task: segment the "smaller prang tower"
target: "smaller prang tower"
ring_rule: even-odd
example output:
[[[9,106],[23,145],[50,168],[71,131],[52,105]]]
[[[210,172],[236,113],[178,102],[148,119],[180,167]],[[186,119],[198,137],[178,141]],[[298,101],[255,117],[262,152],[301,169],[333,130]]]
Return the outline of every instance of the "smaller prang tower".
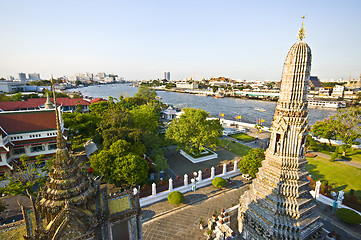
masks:
[[[308,122],[307,96],[311,65],[311,49],[303,40],[305,32],[303,23],[298,35],[299,41],[293,45],[289,51],[284,64],[280,95],[275,111],[269,147],[265,153],[265,158],[259,171],[249,190],[241,196],[238,219],[239,223],[239,231],[244,239],[257,240],[262,239],[278,240],[285,239],[299,240],[310,239],[318,239],[322,232],[322,224],[315,210],[315,204],[310,194],[309,182],[307,178],[308,173],[305,169],[307,162],[304,152],[307,134]]]

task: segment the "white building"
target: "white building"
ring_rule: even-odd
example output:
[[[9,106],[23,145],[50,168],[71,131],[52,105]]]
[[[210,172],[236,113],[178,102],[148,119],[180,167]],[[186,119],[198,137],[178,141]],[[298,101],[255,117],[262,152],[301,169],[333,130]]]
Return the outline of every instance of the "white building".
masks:
[[[29,156],[31,160],[35,160],[36,156],[43,154],[47,157],[52,156],[56,151],[56,138],[57,134],[55,113],[54,109],[49,110],[44,110],[18,111],[4,112],[0,112],[0,174],[13,169],[12,165],[16,164],[21,155],[25,154]],[[64,130],[62,122],[61,124],[61,129]]]
[[[336,85],[333,89],[333,91],[331,95],[332,97],[339,98],[343,98],[344,94],[345,87],[342,85]]]
[[[198,83],[194,82],[193,83],[181,82],[177,82],[176,84],[176,88],[185,89],[192,89],[190,90],[198,89]]]

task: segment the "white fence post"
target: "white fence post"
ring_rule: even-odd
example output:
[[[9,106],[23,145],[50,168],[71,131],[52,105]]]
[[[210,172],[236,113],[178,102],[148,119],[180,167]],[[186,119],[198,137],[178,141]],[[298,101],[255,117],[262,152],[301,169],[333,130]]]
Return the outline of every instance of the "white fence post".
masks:
[[[238,161],[236,159],[234,162],[234,167],[233,171],[236,172],[237,170],[237,165]]]
[[[215,176],[215,168],[213,167],[211,167],[211,178],[212,180]]]
[[[225,175],[226,173],[226,169],[227,165],[225,162],[223,165],[223,170],[222,175]]]
[[[172,192],[173,190],[173,181],[171,177],[169,180],[169,192]]]
[[[154,182],[152,185],[152,196],[156,196],[156,185]]]
[[[184,186],[188,186],[188,175],[186,174],[184,174]]]
[[[201,182],[202,180],[202,172],[200,169],[198,172],[198,181]]]

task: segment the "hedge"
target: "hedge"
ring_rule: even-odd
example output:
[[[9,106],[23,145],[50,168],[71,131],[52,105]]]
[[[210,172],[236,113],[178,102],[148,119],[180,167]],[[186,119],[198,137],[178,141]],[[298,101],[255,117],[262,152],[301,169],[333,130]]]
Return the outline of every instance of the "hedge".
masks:
[[[226,180],[221,177],[216,177],[212,180],[212,184],[214,187],[221,188],[222,188],[226,186]]]
[[[176,205],[180,204],[184,202],[184,196],[181,192],[177,191],[175,191],[171,192],[168,196],[168,201],[172,204]]]

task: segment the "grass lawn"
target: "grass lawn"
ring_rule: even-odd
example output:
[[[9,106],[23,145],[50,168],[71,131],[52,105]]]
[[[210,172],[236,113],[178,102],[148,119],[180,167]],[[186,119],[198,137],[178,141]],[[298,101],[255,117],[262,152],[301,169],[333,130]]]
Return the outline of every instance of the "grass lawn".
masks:
[[[349,150],[346,153],[346,157],[350,157],[351,159],[349,160],[356,162],[361,163],[361,150],[359,149],[354,148]]]
[[[239,133],[235,134],[229,135],[230,137],[235,138],[244,142],[248,142],[255,141],[255,138],[244,133]]]
[[[337,162],[332,162],[326,159],[319,157],[314,158],[307,158],[308,162],[309,162],[305,169],[312,175],[312,179],[316,181],[321,180],[319,181],[326,180],[331,184],[334,189],[334,191],[338,191],[343,190],[348,194],[351,189],[355,189],[355,195],[361,198],[361,169],[341,163]]]
[[[229,139],[224,139],[222,140],[225,146],[228,146],[227,149],[228,150],[240,156],[244,156],[248,154],[248,153],[252,148],[249,147],[245,145],[238,143],[234,142],[233,144]]]

